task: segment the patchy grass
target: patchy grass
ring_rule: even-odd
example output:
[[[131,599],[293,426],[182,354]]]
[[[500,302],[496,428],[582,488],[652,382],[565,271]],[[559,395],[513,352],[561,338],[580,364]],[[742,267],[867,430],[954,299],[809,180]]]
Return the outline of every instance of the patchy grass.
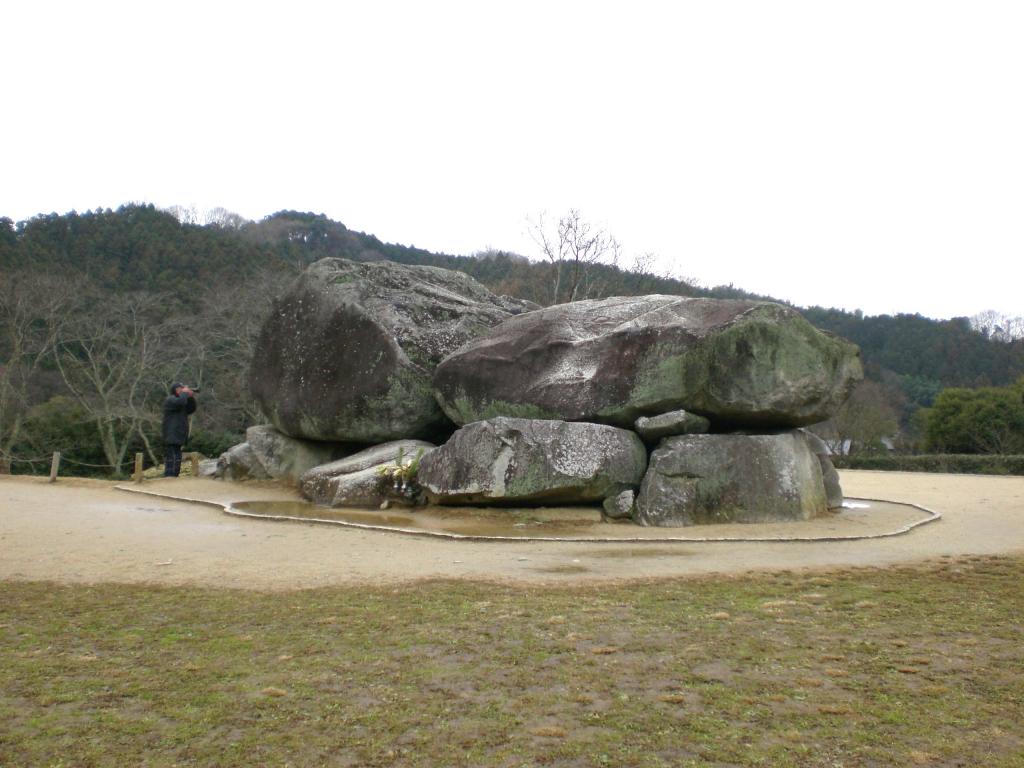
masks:
[[[851,571],[822,576],[787,574],[724,580],[688,579],[610,587],[538,588],[445,581],[393,588],[330,589],[277,594],[114,585],[62,587],[43,583],[0,583],[0,766],[248,766],[252,765],[467,766],[890,766],[1024,766],[1024,559],[971,559],[917,568]]]

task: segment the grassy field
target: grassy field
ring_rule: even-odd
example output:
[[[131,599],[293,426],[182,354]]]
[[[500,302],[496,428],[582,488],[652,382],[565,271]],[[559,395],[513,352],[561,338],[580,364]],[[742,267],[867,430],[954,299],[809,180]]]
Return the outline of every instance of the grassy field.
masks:
[[[0,766],[253,766],[257,765],[464,766],[1020,766],[1024,765],[1024,559],[978,559],[913,568],[763,576],[718,581],[691,579],[608,587],[530,588],[456,582],[270,594],[217,590],[0,583]]]

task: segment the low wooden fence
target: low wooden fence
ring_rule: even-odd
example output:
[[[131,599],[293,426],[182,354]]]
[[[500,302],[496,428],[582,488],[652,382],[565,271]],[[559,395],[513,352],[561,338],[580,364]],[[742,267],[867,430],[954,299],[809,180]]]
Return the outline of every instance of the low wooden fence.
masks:
[[[56,450],[50,458],[49,482],[57,482],[62,461],[70,464],[83,466],[91,468],[109,469],[114,468],[110,465],[91,464],[62,458],[62,452]],[[0,458],[0,475],[11,475],[13,462],[32,464],[38,464],[46,461],[47,456],[28,459],[13,459],[9,457]],[[141,483],[145,480],[144,473],[144,453],[136,453],[132,478],[134,482]],[[199,463],[202,455],[194,451],[182,455],[183,462],[188,461],[192,477],[199,477]]]

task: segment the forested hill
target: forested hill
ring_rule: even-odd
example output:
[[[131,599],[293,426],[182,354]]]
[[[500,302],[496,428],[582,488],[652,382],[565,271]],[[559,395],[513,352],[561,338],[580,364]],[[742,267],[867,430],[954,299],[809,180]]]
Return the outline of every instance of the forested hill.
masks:
[[[320,215],[283,210],[255,223],[222,211],[205,224],[182,223],[177,216],[149,205],[128,205],[116,210],[43,215],[17,223],[0,218],[0,270],[25,269],[85,275],[108,291],[156,291],[172,294],[187,309],[206,286],[242,279],[262,271],[292,271],[327,255],[365,261],[388,259],[401,263],[439,266],[468,272],[496,292],[550,304],[552,265],[508,253],[492,252],[475,256],[453,256],[385,242]],[[800,310],[817,326],[848,338],[860,346],[871,378],[895,380],[911,402],[926,405],[942,386],[1006,385],[1024,374],[1024,340],[996,340],[973,329],[966,318],[938,322],[918,315],[876,316],[817,307]],[[586,296],[662,293],[689,296],[756,297],[730,285],[707,289],[638,269],[630,270],[598,263],[589,268]]]

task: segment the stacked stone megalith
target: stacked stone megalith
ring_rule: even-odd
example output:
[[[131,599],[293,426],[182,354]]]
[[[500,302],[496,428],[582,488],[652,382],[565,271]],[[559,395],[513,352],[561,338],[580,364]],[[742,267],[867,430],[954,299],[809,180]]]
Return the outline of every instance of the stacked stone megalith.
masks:
[[[814,328],[795,310],[769,302],[685,298],[659,295],[583,301],[540,309],[494,295],[465,275],[441,269],[327,259],[310,266],[274,309],[260,336],[251,371],[251,389],[275,430],[295,440],[345,445],[348,452],[392,441],[428,441],[416,466],[419,497],[440,505],[602,504],[607,517],[663,526],[808,519],[842,503],[841,488],[823,445],[802,427],[828,419],[862,376],[857,346]],[[375,499],[372,474],[394,451],[396,443],[304,472],[301,485],[308,498],[332,505],[370,505]]]

